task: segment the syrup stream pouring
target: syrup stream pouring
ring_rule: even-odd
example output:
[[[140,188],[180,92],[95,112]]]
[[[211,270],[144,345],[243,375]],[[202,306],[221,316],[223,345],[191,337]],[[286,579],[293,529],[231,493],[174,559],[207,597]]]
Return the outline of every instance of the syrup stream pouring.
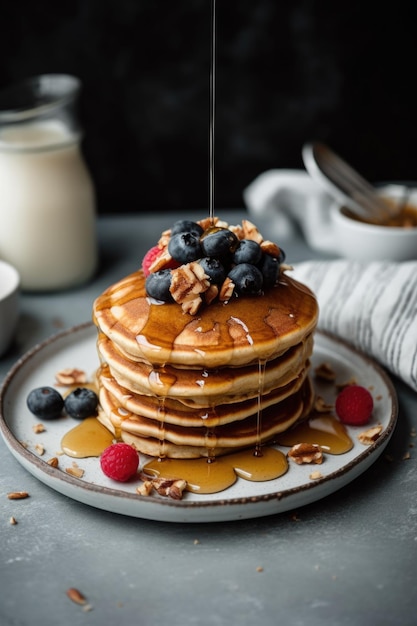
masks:
[[[303,145],[302,155],[305,167],[312,178],[324,186],[333,197],[347,207],[357,216],[370,222],[382,224],[397,214],[400,208],[388,203],[378,194],[376,189],[349,165],[322,143],[314,142]]]
[[[214,168],[215,164],[214,159],[215,137],[215,108],[216,96],[215,92],[216,74],[216,0],[211,0],[211,43],[210,72],[210,113],[209,136],[209,213],[212,223],[214,219],[215,204],[214,193],[214,183],[215,175]]]

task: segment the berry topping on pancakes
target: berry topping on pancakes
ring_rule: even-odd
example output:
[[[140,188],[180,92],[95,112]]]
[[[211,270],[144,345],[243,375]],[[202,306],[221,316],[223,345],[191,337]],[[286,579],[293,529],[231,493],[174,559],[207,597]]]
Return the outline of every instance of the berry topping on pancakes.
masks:
[[[228,302],[231,297],[260,295],[277,282],[285,257],[284,251],[271,241],[265,241],[255,226],[247,220],[242,220],[242,225],[232,226],[216,218],[212,221],[206,219],[196,222],[188,220],[178,220],[171,228],[163,233],[157,245],[151,248],[143,259],[142,268],[147,279],[146,288],[148,296],[163,302],[176,302],[182,305],[183,310],[193,315],[197,313],[202,304],[209,304],[215,300]]]

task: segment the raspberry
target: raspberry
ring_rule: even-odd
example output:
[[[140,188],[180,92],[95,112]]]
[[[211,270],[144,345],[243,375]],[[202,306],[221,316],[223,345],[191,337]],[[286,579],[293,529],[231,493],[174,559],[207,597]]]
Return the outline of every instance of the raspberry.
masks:
[[[373,398],[369,391],[360,385],[350,385],[342,390],[337,397],[335,405],[336,412],[341,422],[350,425],[363,425],[369,422],[373,409]]]
[[[126,482],[136,474],[139,464],[139,455],[135,448],[126,443],[115,443],[106,448],[101,455],[100,460],[101,469],[105,475],[114,480],[121,482]]]
[[[160,247],[158,246],[153,246],[145,255],[142,261],[142,268],[145,275],[146,276],[150,275],[149,274],[149,269],[152,264],[156,258],[160,255],[162,251]]]
[[[145,255],[142,261],[142,269],[146,277],[150,275],[150,267],[159,256],[163,253],[163,249],[156,245],[149,249]],[[180,265],[173,259],[170,260],[164,263],[164,267],[160,269],[175,269]]]

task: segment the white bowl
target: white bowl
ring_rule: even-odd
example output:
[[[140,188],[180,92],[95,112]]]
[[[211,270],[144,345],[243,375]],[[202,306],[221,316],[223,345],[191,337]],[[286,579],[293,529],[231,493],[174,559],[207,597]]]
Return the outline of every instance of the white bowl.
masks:
[[[344,257],[359,260],[388,260],[397,262],[417,259],[417,227],[399,227],[377,225],[363,222],[353,219],[345,214],[339,203],[335,202],[330,210],[330,217],[332,237],[334,244],[334,251]],[[382,196],[400,201],[405,191],[405,186],[392,184],[383,186],[379,190]],[[410,188],[409,193],[408,204],[415,206],[417,212],[417,188]]]
[[[20,277],[16,269],[11,265],[4,261],[0,261],[0,357],[4,354],[9,347],[14,336],[17,324],[19,312],[19,303]]]

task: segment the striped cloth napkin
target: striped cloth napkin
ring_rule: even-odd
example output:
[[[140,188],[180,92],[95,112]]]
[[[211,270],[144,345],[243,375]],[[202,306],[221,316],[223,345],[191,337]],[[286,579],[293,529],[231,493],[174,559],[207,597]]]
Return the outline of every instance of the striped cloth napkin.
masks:
[[[297,264],[291,275],[311,288],[317,297],[320,308],[319,328],[335,334],[374,359],[417,391],[417,261],[399,263],[385,262],[362,263],[343,260],[335,261],[309,261]]]

